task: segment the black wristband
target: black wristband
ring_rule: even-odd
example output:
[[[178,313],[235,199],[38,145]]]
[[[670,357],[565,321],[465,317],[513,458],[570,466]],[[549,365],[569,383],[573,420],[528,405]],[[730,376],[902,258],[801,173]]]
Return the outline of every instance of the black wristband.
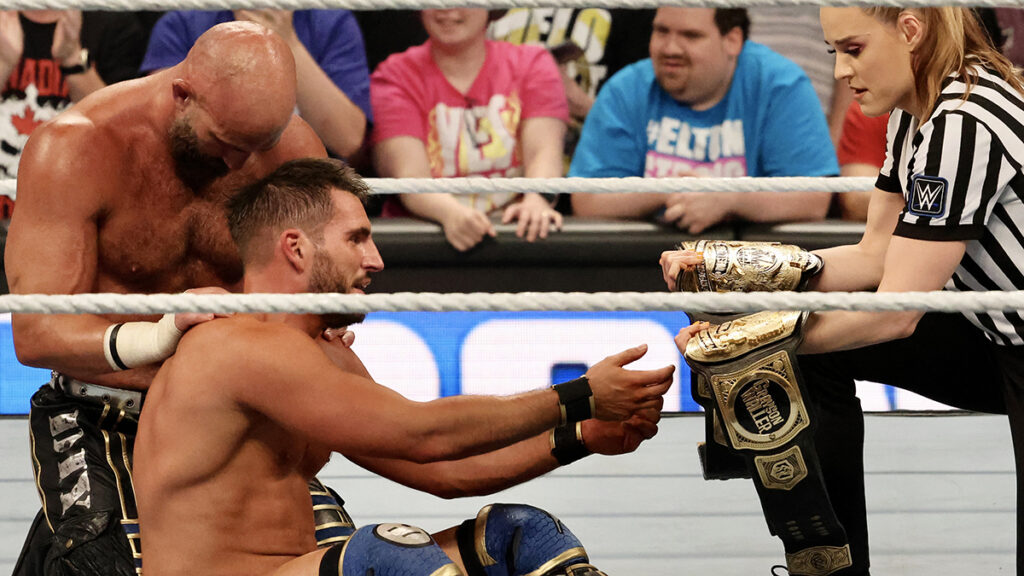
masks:
[[[561,412],[560,424],[570,424],[591,418],[594,414],[593,392],[585,375],[579,378],[553,386],[558,395]]]
[[[88,69],[84,64],[77,64],[70,66],[60,66],[59,69],[63,76],[69,76],[87,73]]]
[[[551,453],[562,466],[570,464],[591,454],[582,440],[581,421],[573,424],[562,425],[553,429],[551,433]]]

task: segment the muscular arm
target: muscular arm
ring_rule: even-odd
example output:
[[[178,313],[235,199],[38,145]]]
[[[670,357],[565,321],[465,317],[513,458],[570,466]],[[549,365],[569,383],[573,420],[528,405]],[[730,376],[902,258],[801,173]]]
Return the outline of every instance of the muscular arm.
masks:
[[[351,374],[339,368],[309,337],[286,325],[262,323],[243,317],[200,325],[188,333],[179,347],[176,362],[195,366],[189,377],[216,382],[243,408],[263,415],[288,430],[320,445],[350,456],[395,458],[421,463],[463,458],[502,448],[540,434],[559,423],[560,413],[557,394],[549,388],[511,396],[467,396],[443,398],[426,403],[414,402],[366,378]],[[652,371],[625,371],[620,366],[639,357],[640,349],[629,350],[594,366],[590,371],[598,419],[625,420],[635,411],[660,406],[661,397],[671,383],[672,366]]]
[[[82,119],[75,123],[66,121],[41,127],[25,147],[20,166],[18,184],[18,209],[12,221],[5,252],[6,271],[12,293],[75,294],[95,291],[97,283],[98,245],[98,224],[104,213],[110,178],[119,169],[107,165],[114,157]],[[153,370],[132,370],[113,374],[103,354],[102,336],[111,322],[97,315],[34,315],[16,314],[11,318],[15,349],[19,361],[27,365],[58,370],[72,376],[121,387],[146,388],[152,378]]]
[[[464,457],[492,450],[529,438],[557,424],[560,417],[557,395],[551,389],[504,397],[469,396],[446,398],[424,403],[409,401],[399,394],[368,379],[342,371],[307,337],[292,328],[241,319],[217,322],[195,328],[180,344],[176,362],[188,361],[197,367],[196,377],[221,382],[241,406],[267,416],[285,428],[348,456],[375,456],[425,462]],[[207,352],[215,342],[219,347],[217,355]]]
[[[349,459],[366,469],[403,485],[444,498],[468,497],[491,494],[525,482],[547,473],[559,466],[551,451],[549,431],[504,448],[468,458],[428,463],[419,463],[395,459],[351,455]],[[656,405],[647,410],[646,414],[634,416],[628,423],[612,423],[589,420],[583,423],[583,437],[589,449],[602,454],[622,454],[635,450],[643,440],[649,439],[656,434],[661,405]],[[321,347],[335,364],[349,373],[372,379],[369,373],[356,354],[348,347],[337,341],[330,343],[320,341]]]

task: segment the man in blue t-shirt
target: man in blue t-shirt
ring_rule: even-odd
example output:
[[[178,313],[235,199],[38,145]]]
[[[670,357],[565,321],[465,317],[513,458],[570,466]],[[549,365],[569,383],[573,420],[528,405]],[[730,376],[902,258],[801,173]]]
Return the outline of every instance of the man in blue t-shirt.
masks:
[[[586,121],[568,176],[587,177],[712,177],[827,176],[839,173],[828,127],[814,91],[805,73],[795,64],[759,44],[747,41],[749,22],[745,9],[663,8],[657,10],[649,47],[651,56],[620,71],[603,86]],[[772,221],[823,219],[829,207],[830,193],[729,193],[573,194],[572,205],[577,216],[632,218],[656,216],[692,234],[727,220]]]
[[[153,30],[141,70],[146,73],[173,66],[182,61],[198,37],[214,25],[235,20],[249,20],[264,25],[285,39],[291,49],[296,63],[297,83],[297,112],[314,130],[331,153],[338,157],[349,158],[361,149],[368,125],[372,120],[369,96],[369,75],[362,35],[354,16],[347,10],[304,10],[295,12],[282,10],[227,10],[223,11],[187,11],[169,12],[159,20]]]

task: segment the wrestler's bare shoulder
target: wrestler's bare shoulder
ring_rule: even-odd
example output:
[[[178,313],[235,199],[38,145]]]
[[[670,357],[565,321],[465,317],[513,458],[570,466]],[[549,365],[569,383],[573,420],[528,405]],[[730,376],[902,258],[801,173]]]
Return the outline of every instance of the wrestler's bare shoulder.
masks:
[[[284,323],[263,321],[253,316],[240,314],[203,323],[192,328],[181,339],[174,358],[212,373],[263,380],[269,377],[268,371],[271,367],[303,358],[318,358],[328,363],[326,355],[315,343],[315,338],[295,327]]]
[[[159,117],[170,112],[156,90],[153,82],[145,78],[112,85],[92,94],[38,128],[44,136],[67,140],[66,144],[95,145],[105,148],[112,146],[124,148],[125,144],[137,144],[140,138],[150,144],[156,144],[160,135],[156,133]]]
[[[169,165],[170,159],[164,150],[163,135],[152,115],[154,110],[146,110],[143,102],[124,103],[112,98],[102,98],[94,100],[87,99],[40,126],[33,134],[23,152],[20,171],[30,180],[40,173],[50,179],[66,180],[78,189],[95,187],[98,191],[117,194],[126,189],[125,183],[135,181],[140,173],[165,172],[159,168]],[[136,99],[142,94],[132,94]],[[99,92],[116,88],[110,87]]]
[[[276,146],[262,155],[261,160],[265,165],[272,169],[289,160],[308,157],[327,158],[327,152],[322,142],[310,126],[301,118],[297,115],[293,115],[291,121],[284,131],[280,140]]]

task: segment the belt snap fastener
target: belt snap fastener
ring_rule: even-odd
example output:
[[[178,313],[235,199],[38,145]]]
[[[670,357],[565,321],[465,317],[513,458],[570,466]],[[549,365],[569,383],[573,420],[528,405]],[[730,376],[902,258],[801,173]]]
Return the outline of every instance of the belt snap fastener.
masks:
[[[135,405],[135,404],[134,400],[130,399],[126,401],[126,407],[131,408]]]
[[[88,390],[86,386],[82,386],[80,390],[80,394],[81,396],[85,396],[86,395]]]
[[[108,394],[104,394],[102,397],[102,401],[107,404],[111,403],[110,402],[110,395]]]

